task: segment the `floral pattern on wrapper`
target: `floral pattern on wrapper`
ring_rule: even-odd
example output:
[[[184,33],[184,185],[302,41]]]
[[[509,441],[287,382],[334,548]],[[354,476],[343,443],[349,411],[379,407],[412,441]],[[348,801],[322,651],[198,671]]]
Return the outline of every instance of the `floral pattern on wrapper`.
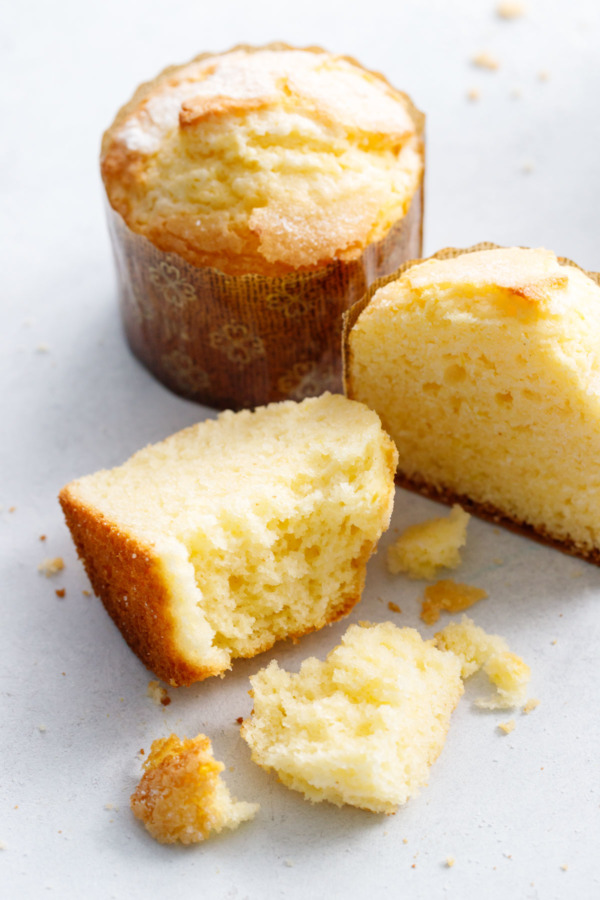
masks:
[[[166,303],[180,309],[195,299],[196,294],[193,286],[184,280],[178,268],[170,262],[162,261],[156,266],[150,266],[149,271],[150,279]]]
[[[252,361],[266,356],[263,340],[250,332],[247,326],[240,323],[228,323],[210,334],[209,342],[212,348],[222,351],[229,361],[244,366]]]
[[[207,372],[195,363],[191,356],[184,351],[177,349],[163,356],[162,361],[164,370],[169,377],[193,396],[210,389],[210,378]]]

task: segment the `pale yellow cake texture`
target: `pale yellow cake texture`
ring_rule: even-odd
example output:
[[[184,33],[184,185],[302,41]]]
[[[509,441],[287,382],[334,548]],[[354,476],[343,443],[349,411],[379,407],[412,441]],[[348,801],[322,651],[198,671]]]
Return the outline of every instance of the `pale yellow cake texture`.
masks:
[[[181,843],[187,845],[200,842],[225,829],[233,830],[242,823],[254,817],[259,808],[259,804],[235,801],[219,774],[225,769],[223,763],[214,759],[210,740],[203,733],[192,739],[180,739],[173,733],[167,738],[155,740],[144,764],[144,774],[130,801],[133,814],[143,822],[152,837],[164,844]]]
[[[434,579],[441,568],[455,569],[461,564],[460,549],[465,545],[467,527],[470,516],[458,505],[454,505],[448,516],[431,519],[408,527],[388,549],[387,558],[387,565],[390,572],[396,574],[401,572],[414,579]]]
[[[348,804],[375,812],[392,813],[427,782],[430,767],[443,748],[451,714],[463,692],[459,659],[452,653],[440,652],[431,641],[423,641],[415,629],[398,628],[389,622],[375,625],[352,625],[324,662],[311,657],[303,662],[298,675],[284,671],[275,660],[251,678],[254,707],[252,715],[242,726],[242,735],[250,746],[253,760],[265,769],[273,769],[285,785],[304,794],[309,801],[329,801],[337,805]]]
[[[232,274],[254,271],[275,275],[280,270],[312,267],[335,259],[355,259],[366,245],[384,237],[392,224],[404,216],[421,182],[423,169],[422,118],[407,98],[380,77],[345,58],[314,49],[300,50],[271,44],[263,48],[237,48],[226,53],[202,56],[182,66],[172,67],[139,90],[105,134],[102,151],[102,173],[110,202],[131,228],[167,251],[174,250],[197,265],[215,265]]]
[[[105,470],[69,484],[60,495],[69,526],[95,588],[131,645],[155,674],[174,685],[225,672],[234,657],[251,657],[279,640],[315,630],[349,612],[361,595],[367,562],[390,518],[394,496],[395,447],[373,411],[340,395],[327,394],[298,403],[287,401],[252,411],[226,412],[143,449],[117,469]]]
[[[415,265],[378,291],[358,319],[349,336],[348,393],[377,411],[399,450],[399,473],[417,486],[429,487],[451,497],[466,497],[483,510],[492,509],[516,523],[533,527],[541,534],[584,556],[596,553],[600,544],[600,286],[574,266],[560,264],[550,250],[511,248],[465,252],[455,258],[433,259]]]
[[[518,656],[510,651],[504,638],[487,633],[465,615],[460,622],[452,622],[435,635],[435,642],[440,649],[454,653],[461,660],[461,673],[463,678],[467,678],[482,669],[496,688],[496,695],[490,698],[479,698],[475,704],[482,708],[493,709],[511,708],[524,705],[531,674],[530,667]]]

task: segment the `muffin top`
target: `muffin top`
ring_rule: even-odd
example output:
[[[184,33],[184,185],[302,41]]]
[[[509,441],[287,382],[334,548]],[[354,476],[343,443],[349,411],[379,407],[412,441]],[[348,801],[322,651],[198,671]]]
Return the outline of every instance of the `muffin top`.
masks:
[[[241,47],[220,55],[203,55],[182,66],[167,69],[153,81],[141,86],[104,135],[101,158],[102,173],[110,203],[132,230],[147,237],[162,250],[176,252],[193,264],[214,267],[231,274],[257,273],[276,275],[358,257],[367,244],[381,239],[406,212],[421,181],[423,168],[422,117],[405,95],[391,87],[382,76],[367,71],[353,61],[313,48],[298,50],[275,44],[256,49]]]

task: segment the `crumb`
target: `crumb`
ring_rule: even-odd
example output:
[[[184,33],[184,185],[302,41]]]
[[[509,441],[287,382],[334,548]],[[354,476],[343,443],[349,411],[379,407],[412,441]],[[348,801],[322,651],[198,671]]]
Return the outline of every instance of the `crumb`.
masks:
[[[47,536],[44,534],[43,534],[39,536],[39,540],[43,542],[44,541],[45,541]]]
[[[513,720],[509,720],[505,722],[499,723],[498,728],[500,730],[504,733],[507,734],[511,733],[514,729],[516,724],[514,718]]]
[[[480,68],[484,68],[493,71],[498,70],[500,64],[498,60],[493,56],[485,51],[481,51],[473,56],[471,60],[472,64]]]
[[[560,868],[562,869],[560,870],[567,871],[568,869],[568,865],[566,864],[562,864]]]
[[[16,506],[10,506],[8,510],[9,513],[14,513],[16,510]]]
[[[460,622],[452,622],[435,635],[434,639],[439,649],[452,651],[458,656],[462,664],[461,677],[465,679],[482,669],[496,688],[495,696],[488,698],[480,698],[474,702],[481,708],[494,709],[510,708],[521,706],[525,703],[525,695],[531,674],[529,666],[518,656],[510,651],[502,636],[488,634],[464,614]]]
[[[502,565],[504,564],[504,560],[501,558],[495,558],[494,557],[493,562],[495,565]]]
[[[56,589],[55,592],[56,596],[60,598],[64,598],[66,594],[66,589],[64,588],[60,588],[62,589]]]
[[[442,610],[454,613],[455,612],[463,611],[482,599],[487,598],[488,594],[485,590],[456,582],[451,579],[439,581],[425,588],[420,617],[425,624],[432,625],[438,621]]]
[[[481,96],[479,89],[475,87],[471,87],[467,93],[467,99],[470,101],[475,102],[479,100]]]
[[[241,725],[243,723],[244,719],[242,716],[240,716],[236,718],[236,723]]]
[[[48,345],[45,343],[41,343],[37,345],[36,350],[39,353],[48,353],[50,349]]]
[[[41,724],[43,725],[38,725],[38,728],[39,732],[43,733],[47,731],[47,729],[46,725]]]
[[[155,705],[167,705],[171,702],[166,689],[160,686],[158,681],[154,680],[148,681],[147,692],[147,696],[152,699]]]
[[[525,6],[516,0],[501,0],[496,9],[496,13],[498,17],[507,20],[511,20],[519,18],[525,15]]]
[[[104,805],[104,809],[108,811],[112,811],[114,808],[113,804],[111,803],[107,803]]]
[[[413,863],[411,866],[411,868],[415,869],[416,867],[416,863]]]
[[[284,865],[287,867],[294,867],[294,863],[291,860],[287,859],[284,861]]]
[[[524,714],[528,714],[534,710],[540,703],[539,699],[533,698],[528,699],[523,707],[522,712]]]
[[[56,557],[54,558],[45,558],[38,566],[38,571],[48,577],[49,577],[63,570],[65,566],[62,557]]]
[[[527,162],[522,165],[521,171],[525,174],[531,174],[534,170],[534,166],[531,162]]]
[[[538,74],[538,79],[543,82],[544,82],[548,81],[550,77],[550,73],[546,70],[541,70]]]
[[[388,601],[388,609],[393,612],[397,613],[401,613],[402,611],[400,607],[395,603],[390,601],[389,603]]]
[[[408,843],[408,839],[407,838],[403,838],[403,844],[407,844]]]
[[[85,590],[85,588],[82,592],[83,596],[89,597],[91,596],[91,592],[89,590]]]
[[[199,734],[196,738],[180,740],[174,733],[167,738],[155,740],[144,764],[144,774],[131,798],[131,807],[134,814],[158,842],[170,844],[179,842],[186,845],[200,842],[225,829],[234,829],[243,822],[253,818],[259,808],[258,804],[238,802],[230,796],[227,787],[220,777],[225,765],[213,758],[211,742],[205,735]]]
[[[467,529],[470,516],[456,503],[447,516],[435,518],[413,525],[404,530],[398,539],[387,548],[387,568],[391,574],[404,573],[410,578],[431,580],[435,578],[438,570],[442,568],[456,569],[461,563],[460,549],[465,545]]]
[[[0,850],[4,850],[7,848],[5,843],[2,841],[0,841]]]
[[[520,88],[516,87],[510,91],[510,97],[513,99],[520,99],[522,96],[522,91]]]
[[[453,867],[455,863],[455,858],[450,855],[446,857],[446,866],[449,868]]]
[[[138,752],[139,755],[145,755],[145,751],[144,748],[140,748],[140,750]]]
[[[557,644],[557,640],[555,639],[551,641],[551,645],[555,645]]]

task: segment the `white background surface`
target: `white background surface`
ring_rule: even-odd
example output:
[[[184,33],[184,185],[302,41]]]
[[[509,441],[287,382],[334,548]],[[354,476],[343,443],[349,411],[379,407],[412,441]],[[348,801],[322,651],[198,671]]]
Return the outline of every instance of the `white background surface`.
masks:
[[[3,5],[0,45],[1,163],[2,197],[0,529],[2,547],[0,657],[1,722],[0,893],[5,898],[131,898],[161,896],[224,898],[375,897],[598,898],[599,803],[600,570],[479,522],[472,522],[460,579],[486,588],[491,596],[472,610],[476,622],[501,634],[533,667],[531,694],[542,701],[530,716],[517,715],[513,733],[502,737],[496,725],[510,715],[477,711],[471,704],[484,685],[469,684],[427,788],[393,817],[308,803],[252,764],[234,720],[250,712],[247,677],[274,656],[292,669],[308,654],[324,656],[344,632],[347,621],[259,659],[239,663],[226,678],[171,692],[171,706],[159,709],[145,696],[149,674],[127,647],[96,598],[81,594],[88,586],[55,500],[58,489],[74,477],[119,463],[138,448],[210,413],[168,393],[130,356],[121,334],[97,165],[100,134],[136,85],[167,64],[234,44],[282,39],[352,54],[409,92],[428,116],[426,252],[483,241],[548,247],[590,269],[599,268],[600,8],[594,0],[565,3],[526,0],[527,16],[511,23],[496,18],[493,1],[336,3],[308,0],[295,4],[117,0],[32,2]],[[259,800],[263,807],[255,821],[195,848],[159,847],[133,819],[127,802],[139,776],[138,749],[172,730],[192,735],[204,729],[229,767],[227,781],[240,799]],[[371,560],[365,597],[350,618],[418,625],[420,584],[386,575],[381,552]],[[401,527],[438,511],[432,503],[398,491],[393,525]],[[64,556],[66,570],[48,581],[35,570],[44,556]],[[468,60],[481,49],[498,55],[498,72],[475,70]],[[387,612],[389,599],[401,605],[402,615]],[[478,103],[466,99],[472,86],[482,93]]]

